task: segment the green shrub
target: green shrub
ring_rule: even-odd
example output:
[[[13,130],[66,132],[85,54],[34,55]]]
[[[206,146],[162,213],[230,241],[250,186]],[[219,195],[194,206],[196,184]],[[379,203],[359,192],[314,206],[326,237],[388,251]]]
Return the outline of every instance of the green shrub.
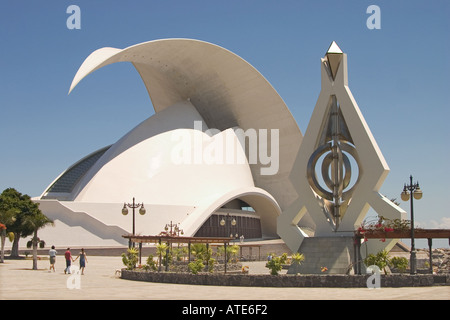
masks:
[[[230,245],[228,247],[227,245],[226,252],[227,262],[238,262],[239,245]],[[222,256],[224,255],[225,247],[223,246],[221,246],[217,248],[217,254],[218,256]]]
[[[304,260],[305,259],[304,255],[297,252],[298,253],[293,254],[291,258],[292,260],[293,265],[295,263],[300,265]]]
[[[138,263],[138,250],[135,248],[129,248],[127,251],[127,253],[123,253],[122,256],[122,261],[125,266],[127,270],[133,270],[136,266],[137,261]]]
[[[401,272],[405,272],[409,264],[409,262],[407,258],[403,257],[394,257],[390,259],[390,263],[393,267],[397,269]]]
[[[192,273],[196,274],[204,269],[207,264],[209,272],[213,272],[214,267],[216,260],[212,256],[213,253],[211,248],[207,247],[206,244],[196,243],[191,246],[191,252],[195,258],[195,260],[188,264],[189,269]]]
[[[286,263],[287,259],[287,253],[283,253],[282,255],[278,257],[273,254],[271,254],[271,259],[266,263],[266,267],[270,269],[271,273],[269,274],[274,275],[278,275],[278,271],[279,273],[282,269],[282,265]]]
[[[156,252],[157,254],[161,259],[160,263],[165,266],[167,265],[167,266],[171,264],[173,261],[173,256],[169,245],[165,243],[158,243],[156,246]]]
[[[173,251],[173,255],[176,260],[176,261],[180,261],[184,260],[185,257],[188,253],[188,248],[186,247],[179,247],[177,248],[173,248],[172,253]]]
[[[364,259],[364,263],[367,267],[373,265],[377,265],[380,270],[384,270],[385,274],[387,274],[386,265],[387,267],[390,261],[390,260],[388,256],[388,252],[385,250],[381,250],[383,251],[379,251],[376,255],[372,254],[369,254],[367,258]]]
[[[155,271],[157,270],[157,266],[155,261],[154,260],[154,256],[150,254],[145,265],[143,267],[144,270],[148,271],[150,270]]]
[[[205,266],[201,260],[197,259],[192,262],[191,261],[188,265],[189,270],[194,274],[198,274]]]

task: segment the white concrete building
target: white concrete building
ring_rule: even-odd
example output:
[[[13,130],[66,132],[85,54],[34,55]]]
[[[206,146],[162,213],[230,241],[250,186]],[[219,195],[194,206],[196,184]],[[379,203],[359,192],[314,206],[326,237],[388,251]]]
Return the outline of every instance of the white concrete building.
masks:
[[[47,243],[64,246],[111,246],[128,243],[121,236],[132,232],[132,217],[120,214],[124,202],[131,202],[133,197],[147,209],[145,215],[136,214],[136,234],[155,235],[162,231],[168,222],[178,223],[186,236],[205,235],[225,235],[218,223],[217,215],[230,214],[239,220],[232,232],[247,237],[277,237],[277,218],[298,196],[289,180],[289,175],[303,137],[290,112],[281,98],[264,77],[246,61],[224,48],[201,41],[185,39],[168,39],[142,43],[124,49],[102,48],[92,53],[82,64],[74,78],[70,91],[85,77],[92,72],[115,62],[129,61],[135,67],[145,84],[154,107],[155,113],[113,144],[94,152],[77,162],[57,177],[35,201],[39,202],[41,210],[56,223],[56,228],[48,227],[41,231],[41,236]],[[310,224],[308,216],[304,217],[305,225]]]

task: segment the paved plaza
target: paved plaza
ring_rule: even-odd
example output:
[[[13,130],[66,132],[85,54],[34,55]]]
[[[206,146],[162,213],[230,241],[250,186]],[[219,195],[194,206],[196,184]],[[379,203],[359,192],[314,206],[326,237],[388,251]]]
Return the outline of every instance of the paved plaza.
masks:
[[[85,299],[89,300],[98,299],[114,299],[187,300],[297,300],[336,299],[392,300],[396,299],[419,300],[431,299],[450,300],[450,287],[446,286],[411,288],[385,288],[377,289],[355,288],[283,288],[202,286],[152,283],[123,280],[118,277],[115,270],[123,268],[121,257],[95,256],[89,256],[85,274],[80,278],[79,289],[69,287],[76,287],[75,277],[64,273],[64,256],[57,256],[56,265],[56,272],[48,272],[49,260],[38,260],[38,270],[32,270],[32,260],[6,260],[0,267],[0,296],[1,300],[16,299],[41,299],[45,300],[54,299]],[[269,272],[264,267],[264,262],[249,262],[250,270],[254,273]]]

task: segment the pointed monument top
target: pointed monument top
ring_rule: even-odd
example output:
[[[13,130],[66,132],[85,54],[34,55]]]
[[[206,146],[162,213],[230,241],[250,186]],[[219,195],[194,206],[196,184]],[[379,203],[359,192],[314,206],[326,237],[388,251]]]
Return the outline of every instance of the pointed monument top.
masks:
[[[335,41],[333,41],[327,51],[327,54],[341,54],[343,53],[341,49],[339,47]]]
[[[326,56],[329,66],[333,80],[335,79],[338,68],[342,59],[343,53],[342,51],[336,43],[334,40],[328,49]]]

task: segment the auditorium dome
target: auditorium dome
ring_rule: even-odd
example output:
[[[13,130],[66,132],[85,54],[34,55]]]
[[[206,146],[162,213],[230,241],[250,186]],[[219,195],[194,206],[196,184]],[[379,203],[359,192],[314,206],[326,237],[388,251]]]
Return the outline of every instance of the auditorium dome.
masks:
[[[124,202],[130,202],[132,198],[144,203],[148,213],[137,218],[136,233],[154,235],[162,231],[167,222],[179,223],[186,236],[194,236],[206,222],[211,223],[211,216],[230,214],[259,220],[262,237],[276,237],[276,220],[282,209],[293,201],[297,195],[289,181],[288,176],[302,139],[302,135],[293,117],[281,98],[263,76],[246,61],[224,48],[202,41],[186,39],[167,39],[142,43],[124,49],[102,48],[89,55],[76,73],[69,92],[85,77],[92,72],[112,63],[130,61],[141,76],[156,112],[113,144],[92,153],[75,163],[54,180],[37,200],[42,211],[50,218],[59,221],[66,226],[76,226],[100,239],[109,239],[122,244],[126,243],[122,235],[131,232],[130,218],[119,214]],[[265,130],[271,138],[266,139],[263,152],[267,155],[277,149],[277,158],[270,163],[249,158],[249,147],[242,135],[251,131],[257,134]],[[232,146],[234,160],[230,160],[230,146]],[[273,137],[270,132],[277,132]]]

